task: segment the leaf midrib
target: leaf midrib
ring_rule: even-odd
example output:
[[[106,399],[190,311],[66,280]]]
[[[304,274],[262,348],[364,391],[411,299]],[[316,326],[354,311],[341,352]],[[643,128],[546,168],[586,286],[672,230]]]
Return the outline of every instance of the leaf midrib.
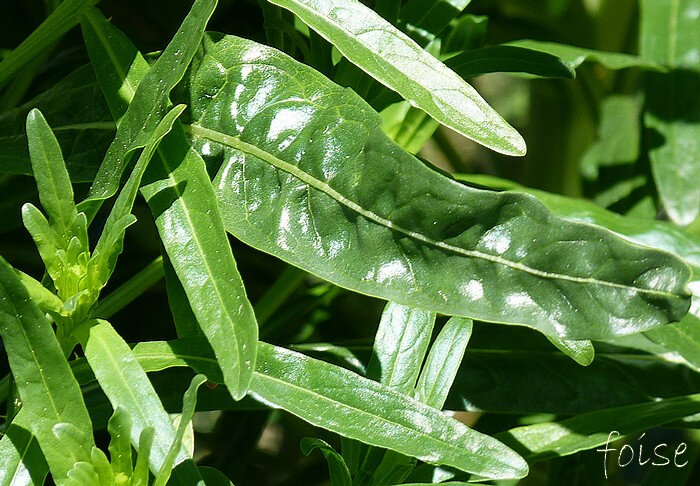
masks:
[[[217,143],[229,146],[254,156],[294,176],[303,182],[320,191],[369,220],[392,230],[429,245],[469,258],[475,258],[506,266],[542,278],[588,284],[620,289],[667,298],[678,299],[683,297],[668,291],[642,288],[630,285],[616,283],[589,277],[579,277],[539,270],[520,263],[509,260],[500,256],[493,255],[476,250],[469,250],[436,240],[417,232],[404,228],[348,199],[325,182],[317,179],[298,167],[280,159],[270,153],[230,135],[195,124],[183,125],[187,132],[197,137],[205,138]]]

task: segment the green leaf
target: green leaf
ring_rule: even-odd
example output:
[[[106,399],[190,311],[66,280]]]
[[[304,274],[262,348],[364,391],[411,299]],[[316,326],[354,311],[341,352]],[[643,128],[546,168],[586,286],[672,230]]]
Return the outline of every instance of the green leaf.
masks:
[[[532,464],[549,458],[565,456],[606,444],[612,434],[612,440],[620,437],[611,433],[615,430],[622,436],[639,432],[700,412],[700,394],[665,399],[658,401],[591,412],[558,422],[549,422],[515,428],[495,436],[518,451]]]
[[[430,342],[435,321],[435,313],[412,308],[389,302],[384,309],[375,338],[372,355],[368,364],[366,376],[402,394],[413,395],[416,383]],[[381,484],[387,483],[386,475],[391,474],[396,467],[409,471],[415,464],[415,460],[389,450],[386,454],[380,449],[362,447],[365,451],[362,472],[372,473],[375,481],[382,477]],[[383,457],[378,467],[373,465],[373,457]]]
[[[457,179],[484,187],[499,189],[514,189],[534,195],[552,211],[566,218],[599,225],[605,227],[623,237],[637,243],[671,252],[685,260],[693,270],[692,280],[688,286],[693,294],[693,302],[689,314],[682,318],[681,322],[671,324],[647,331],[650,338],[666,346],[669,350],[677,352],[696,367],[700,367],[700,334],[697,326],[700,322],[700,238],[666,222],[620,215],[602,208],[586,200],[571,198],[524,187],[508,181],[489,176],[457,174]]]
[[[515,41],[509,42],[505,45],[507,45],[539,51],[550,54],[559,58],[573,70],[577,68],[582,64],[587,61],[599,63],[609,69],[615,70],[636,67],[649,70],[662,71],[665,69],[663,65],[649,58],[614,52],[607,52],[583,48],[575,46],[550,42],[525,39]]]
[[[142,192],[153,212],[164,247],[187,296],[194,315],[220,360],[228,389],[236,400],[245,396],[254,368],[257,337],[257,324],[252,306],[248,300],[230,248],[217,203],[203,160],[188,144],[181,126],[177,123],[158,149],[157,160],[150,166]],[[142,57],[123,35],[114,34],[111,38],[115,45],[103,44],[105,36],[96,37],[91,54],[97,59],[120,57],[109,64],[103,62],[104,69],[110,71],[98,77],[108,99],[122,96],[113,90],[118,86],[111,78],[130,75],[139,69],[124,69],[128,62]],[[138,94],[142,86],[150,82],[148,76],[139,82],[137,73],[129,82],[131,86],[138,85],[132,105],[139,102]],[[105,33],[117,30],[104,22],[100,23],[99,18],[96,22]],[[128,123],[129,110],[119,126]],[[199,27],[203,28],[211,12],[206,15]],[[170,45],[178,45],[174,39]]]
[[[527,475],[527,465],[516,455],[491,438],[468,428],[459,422],[443,415],[437,410],[370,380],[343,369],[288,350],[260,342],[257,369],[251,384],[251,393],[266,402],[280,407],[312,424],[374,446],[392,449],[428,462],[449,465],[459,469],[493,478],[517,478]]]
[[[135,166],[124,187],[120,193],[105,223],[104,228],[93,252],[89,267],[93,281],[93,290],[98,291],[106,284],[114,269],[118,257],[122,250],[124,237],[127,226],[135,221],[135,217],[130,214],[138,192],[142,177],[161,140],[169,133],[173,125],[186,107],[182,105],[178,105],[168,112],[152,133],[150,139],[138,159]]]
[[[118,121],[123,117],[136,93],[138,85],[148,73],[150,67],[144,58],[140,55],[134,55],[136,51],[127,37],[118,29],[112,26],[98,9],[88,9],[81,19],[81,27],[92,66],[105,93],[117,93],[119,96],[106,96],[106,101],[111,112]]]
[[[405,31],[423,47],[433,40],[447,27],[451,20],[458,16],[471,2],[471,0],[408,0],[401,8],[399,16],[403,30]]]
[[[0,65],[0,88],[4,86],[10,78],[44,50],[52,45],[69,30],[78,23],[79,18],[84,10],[96,4],[100,0],[64,0],[35,31],[30,34],[17,48],[4,57]]]
[[[31,432],[30,416],[26,410],[20,409],[10,424],[5,426],[0,443],[0,484],[4,486],[26,486],[43,484],[48,471],[48,466],[37,441]]]
[[[171,474],[174,463],[180,450],[183,446],[183,440],[187,427],[191,423],[195,410],[197,398],[197,390],[206,380],[205,375],[197,375],[192,381],[183,398],[183,407],[177,431],[164,462],[155,478],[154,486],[165,486]]]
[[[166,459],[169,448],[176,436],[176,431],[146,375],[128,346],[107,321],[101,320],[90,322],[76,330],[88,361],[102,389],[109,399],[114,409],[122,408],[129,414],[132,424],[130,433],[132,444],[136,447],[145,428],[153,427],[155,434],[153,444],[149,457],[150,469],[155,473],[159,472]],[[178,462],[188,460],[186,451],[181,448],[177,457]],[[193,464],[191,464],[190,476],[197,473]]]
[[[690,313],[679,322],[667,325],[660,328],[651,330],[644,333],[651,340],[663,346],[669,351],[677,353],[690,363],[697,369],[700,369],[700,317]],[[693,299],[700,300],[700,296],[696,294]],[[699,308],[696,313],[700,312]]]
[[[48,216],[49,222],[60,236],[60,241],[66,246],[74,232],[72,226],[77,214],[71,182],[64,162],[60,147],[48,124],[39,110],[33,109],[27,117],[26,128],[33,173],[38,188],[41,204]]]
[[[233,486],[233,483],[220,471],[212,467],[204,466],[199,466],[198,470],[202,478],[207,486]]]
[[[641,4],[640,52],[644,56],[672,67],[669,73],[649,73],[645,81],[645,110],[644,121],[648,132],[647,143],[654,178],[661,201],[671,220],[680,225],[689,225],[700,213],[700,139],[700,96],[697,89],[700,78],[700,58],[697,53],[700,39],[697,17],[698,4],[696,0],[643,0]]]
[[[561,351],[573,359],[579,364],[585,366],[589,365],[593,360],[595,356],[595,351],[592,342],[589,340],[560,340],[559,338],[551,336],[546,336],[551,343]]]
[[[252,306],[248,299],[229,244],[216,198],[203,160],[188,144],[180,127],[176,127],[171,137],[167,138],[159,151],[159,164],[154,166],[142,191],[154,215],[160,235],[174,269],[182,284],[198,323],[211,344],[224,372],[225,381],[233,399],[241,399],[247,391],[255,364],[258,329]]]
[[[128,412],[122,406],[117,406],[109,420],[107,428],[110,436],[109,450],[112,470],[117,477],[131,477],[133,473],[132,451],[130,438],[132,422]]]
[[[431,407],[442,409],[451,386],[456,376],[472,332],[472,322],[468,319],[453,317],[447,321],[433,343],[416,385],[415,398]]]
[[[151,457],[155,433],[155,429],[150,426],[144,427],[138,437],[137,458],[134,468],[134,473],[132,477],[132,486],[148,486],[149,482],[149,457]]]
[[[555,350],[544,340],[536,341],[524,333],[498,333],[490,329],[487,336],[477,334],[466,353],[447,400],[446,407],[451,410],[482,411],[501,413],[551,413],[563,415],[579,414],[598,409],[627,405],[692,393],[700,392],[700,376],[694,369],[679,363],[674,357],[665,357],[663,351],[654,355],[623,347],[597,343],[596,358],[588,367],[581,367]],[[503,400],[503,390],[508,390],[508,400]]]
[[[556,78],[572,78],[576,75],[574,69],[556,56],[542,51],[509,45],[497,45],[467,50],[450,57],[444,61],[447,66],[464,78],[477,76],[488,73],[501,72],[530,74],[534,76]]]
[[[163,266],[167,296],[169,305],[178,337],[188,337],[202,335],[202,331],[196,319],[189,303],[184,289],[177,276],[170,260],[167,256],[167,252],[163,251]]]
[[[46,288],[38,281],[32,277],[18,270],[15,270],[19,277],[31,300],[44,312],[50,312],[59,313],[62,307],[63,303],[58,296]]]
[[[15,270],[0,256],[0,333],[26,415],[26,423],[39,443],[48,463],[54,478],[64,478],[76,460],[89,460],[91,448],[94,444],[92,436],[92,425],[81,396],[80,388],[72,374],[47,317],[31,300]],[[53,434],[53,427],[59,423],[69,423],[85,434],[85,440],[79,448],[69,448]]]
[[[50,89],[16,109],[0,114],[0,141],[4,149],[0,152],[0,172],[32,175],[29,158],[25,124],[29,112],[33,109],[38,108],[50,123],[65,155],[67,168],[74,182],[91,182],[95,175],[97,167],[114,136],[115,126],[104,98],[96,82],[92,66],[86,65],[76,70],[65,78],[59,81]]]
[[[304,437],[300,443],[301,451],[308,456],[317,448],[323,454],[328,464],[331,486],[352,486],[352,479],[348,468],[342,456],[335,451],[328,443],[318,438]]]
[[[384,310],[375,339],[373,353],[367,368],[367,377],[401,393],[411,395],[416,384],[430,341],[435,320],[435,313],[409,307],[389,302]]]
[[[461,134],[498,152],[510,155],[524,155],[526,148],[523,138],[489,106],[473,88],[438,60],[424,50],[411,39],[357,0],[275,0],[271,2],[294,12],[298,17],[336,47],[346,58],[383,84],[396,92],[413,105],[425,111],[436,120]]]
[[[145,146],[157,125],[165,114],[169,105],[168,95],[173,87],[179,82],[199,45],[205,27],[216,5],[216,0],[196,0],[180,28],[162,54],[141,81],[133,96],[133,101],[121,119],[114,140],[108,149],[104,159],[90,190],[88,198],[80,204],[80,209],[92,217],[103,200],[115,194],[119,186],[120,178],[130,155],[135,149]],[[122,75],[140,72],[136,68]],[[113,82],[108,85],[113,88]],[[117,107],[113,101],[112,107]]]
[[[572,223],[554,216],[531,196],[475,190],[452,181],[398,148],[378,130],[380,119],[361,99],[279,52],[233,36],[208,35],[189,77],[191,88],[188,98],[195,122],[188,127],[196,148],[212,164],[224,160],[214,182],[226,228],[240,240],[343,287],[413,307],[488,321],[528,325],[550,335],[571,339],[591,339],[637,332],[679,319],[687,312],[689,301],[684,289],[690,274],[685,264],[670,255],[633,245],[589,224]],[[232,119],[218,114],[234,110]],[[305,78],[303,86],[292,80]]]
[[[382,110],[380,114],[382,121],[382,130],[402,148],[407,151],[413,154],[418,153],[439,126],[437,122],[431,118],[423,111],[413,107],[405,101],[392,104]]]
[[[599,167],[605,167],[634,164],[639,157],[641,132],[640,122],[641,110],[641,97],[633,95],[611,95],[604,99],[600,108],[600,122],[598,128],[597,140],[583,155],[581,163],[581,171],[586,178],[591,179],[598,178]]]

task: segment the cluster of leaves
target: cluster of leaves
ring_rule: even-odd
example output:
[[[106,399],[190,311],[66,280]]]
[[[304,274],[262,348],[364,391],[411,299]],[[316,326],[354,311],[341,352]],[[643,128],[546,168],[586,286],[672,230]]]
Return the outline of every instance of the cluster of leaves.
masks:
[[[639,56],[522,38],[486,45],[487,17],[470,13],[470,0],[378,0],[369,7],[357,0],[262,0],[245,5],[245,14],[261,24],[225,22],[241,5],[195,0],[164,50],[144,54],[89,0],[49,0],[45,21],[0,60],[0,165],[5,258],[0,256],[0,332],[8,363],[0,394],[7,407],[0,447],[0,483],[78,485],[246,484],[262,433],[286,423],[285,436],[300,428],[316,437],[297,438],[294,445],[315,461],[299,458],[291,473],[278,466],[254,484],[295,484],[378,485],[541,479],[566,482],[581,455],[589,473],[602,477],[601,457],[577,453],[605,444],[611,430],[627,436],[665,425],[692,430],[700,413],[700,135],[698,120],[697,0],[640,1]],[[488,92],[486,80],[509,79],[509,88],[567,86],[569,100],[590,107],[588,127],[572,105],[561,109],[569,117],[544,151],[536,142],[522,165],[551,173],[536,185],[568,196],[519,185],[528,177],[494,177],[504,156],[522,156],[546,106],[533,105],[524,139],[466,80]],[[537,7],[504,0],[480,6],[495,16],[559,23],[591,2],[551,1]],[[449,137],[470,140],[491,170],[467,165]],[[599,17],[634,19],[635,2],[601,1]],[[683,483],[692,467],[650,471],[647,481]],[[38,251],[43,278],[29,276],[36,253],[22,250],[28,232]],[[430,156],[431,148],[447,159],[447,172],[414,155]],[[164,279],[166,300],[138,300]],[[128,230],[145,204],[151,212],[137,222],[143,238]],[[205,30],[209,23],[260,41]],[[50,66],[53,53],[64,55],[61,70]],[[83,37],[60,41],[79,25]],[[210,421],[207,434],[192,421]]]

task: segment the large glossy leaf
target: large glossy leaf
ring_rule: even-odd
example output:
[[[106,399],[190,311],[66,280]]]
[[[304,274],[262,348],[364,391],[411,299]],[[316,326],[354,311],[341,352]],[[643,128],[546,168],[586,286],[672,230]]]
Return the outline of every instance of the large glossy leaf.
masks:
[[[432,408],[375,382],[338,367],[305,356],[301,354],[260,342],[259,347],[258,366],[251,385],[251,393],[304,419],[313,424],[374,446],[388,448],[429,462],[450,465],[461,470],[495,478],[518,478],[527,474],[527,466],[519,457],[489,437],[472,430]]]
[[[623,435],[636,433],[700,412],[700,393],[666,399],[658,401],[597,411],[567,419],[560,422],[549,422],[515,428],[503,433],[497,434],[499,438],[519,452],[527,459],[529,464],[554,457],[569,455],[605,444],[613,431],[617,431],[619,435],[612,434],[612,441]]]
[[[253,373],[257,338],[257,325],[252,306],[248,300],[229,245],[217,203],[203,160],[188,144],[179,123],[158,149],[157,159],[149,169],[142,192],[155,216],[160,235],[173,267],[183,287],[195,316],[204,333],[210,340],[224,371],[225,381],[233,397],[239,399],[244,396]],[[133,45],[97,12],[92,12],[86,32],[100,32],[86,36],[91,55],[104,68],[98,77],[108,100],[112,99],[112,109],[116,119],[120,118],[124,102],[138,103],[138,93],[144,83],[149,83],[148,75],[139,80],[143,69],[138,67],[145,62]],[[130,123],[128,109],[119,126]],[[133,87],[125,92],[118,91],[124,84]],[[131,188],[132,203],[137,186]],[[113,81],[122,78],[122,84]]]
[[[525,324],[549,334],[572,339],[598,338],[641,331],[683,317],[690,303],[684,289],[690,273],[685,264],[670,255],[629,244],[604,230],[555,217],[531,196],[475,190],[448,179],[401,150],[380,132],[378,115],[353,93],[338,88],[314,71],[269,48],[231,36],[208,35],[190,74],[188,96],[193,120],[188,128],[196,148],[212,164],[222,164],[214,182],[227,229],[241,240],[344,287],[414,307],[489,321]]]
[[[474,89],[438,60],[376,13],[356,0],[275,0],[271,2],[288,9],[335,46],[346,58],[386,86],[399,94],[413,105],[425,111],[435,120],[480,143],[499,152],[512,155],[524,155],[526,148],[523,138],[489,106]]]
[[[150,469],[155,474],[161,469],[176,434],[175,428],[170,420],[149,380],[128,346],[107,321],[100,320],[86,325],[76,330],[89,364],[102,389],[109,399],[114,409],[121,407],[128,413],[132,423],[131,432],[131,441],[134,447],[138,447],[140,435],[146,427],[153,427],[155,432],[154,440],[149,457]],[[188,458],[187,452],[182,447],[176,462],[186,461],[190,466],[182,471],[189,479],[197,478],[196,469]]]
[[[538,413],[575,414],[603,408],[642,402],[648,400],[700,391],[700,379],[694,369],[651,355],[615,349],[598,350],[596,358],[588,367],[582,367],[554,350],[536,349],[515,349],[511,346],[505,345],[500,347],[486,348],[472,348],[466,353],[445,405],[446,409],[508,413]],[[502,400],[506,389],[508,400]]]
[[[621,236],[637,243],[665,250],[677,255],[686,261],[692,267],[692,280],[688,286],[693,294],[693,302],[689,312],[680,322],[667,325],[646,332],[649,337],[665,346],[671,351],[677,352],[696,367],[700,367],[700,238],[673,225],[662,221],[623,216],[605,209],[586,200],[576,199],[527,188],[502,179],[489,176],[458,174],[457,178],[475,185],[496,189],[513,189],[526,192],[535,196],[544,203],[552,211],[564,217],[605,227]]]
[[[30,299],[18,276],[8,263],[0,256],[0,332],[26,417],[26,423],[38,441],[55,478],[64,478],[77,460],[89,460],[91,448],[94,444],[92,436],[92,425],[81,396],[79,387],[71,372],[48,318]],[[62,442],[54,433],[53,427],[59,423],[68,423],[84,433],[86,440],[76,448]]]
[[[30,34],[23,42],[0,62],[0,88],[4,86],[9,78],[58,40],[69,30],[78,23],[79,17],[84,10],[96,4],[100,0],[64,0],[35,31]]]
[[[646,0],[641,2],[640,51],[643,56],[670,66],[671,71],[664,74],[654,73],[646,78],[645,95],[646,101],[645,124],[650,134],[647,138],[652,170],[660,198],[671,220],[680,225],[690,224],[700,213],[700,138],[700,98],[697,87],[700,80],[700,58],[697,53],[700,42],[700,31],[697,20],[697,12],[700,6],[696,0]]]
[[[173,87],[180,81],[198,46],[205,27],[216,5],[216,0],[196,0],[180,28],[162,54],[142,79],[133,95],[133,100],[120,120],[115,137],[109,148],[93,182],[87,199],[81,203],[80,209],[92,217],[99,207],[101,201],[115,194],[119,186],[121,175],[133,151],[144,146],[160,121],[167,111],[170,104],[168,96]],[[129,74],[140,75],[143,69],[135,69],[128,72],[121,72],[122,76]],[[119,93],[120,97],[131,95],[127,89]],[[118,104],[114,101],[110,108],[117,108]],[[116,50],[113,55],[120,54]]]
[[[0,440],[0,486],[26,486],[43,484],[48,471],[48,466],[37,441],[31,432],[31,425],[28,421],[30,416],[26,410],[21,409],[10,424],[4,429],[2,438]]]
[[[610,69],[622,69],[636,67],[653,70],[664,71],[663,65],[654,59],[615,52],[608,52],[588,49],[570,45],[551,42],[524,39],[510,42],[507,45],[520,47],[539,51],[553,55],[559,58],[572,69],[575,69],[583,63],[587,61],[597,62]]]

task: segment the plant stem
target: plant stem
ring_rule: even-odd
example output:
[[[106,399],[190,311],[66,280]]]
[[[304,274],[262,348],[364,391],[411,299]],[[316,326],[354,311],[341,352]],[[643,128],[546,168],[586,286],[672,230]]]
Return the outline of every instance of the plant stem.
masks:
[[[280,307],[303,280],[306,276],[306,272],[294,266],[287,266],[280,276],[257,303],[253,306],[259,326],[262,326]]]
[[[150,263],[130,279],[119,287],[98,303],[95,316],[107,319],[127,305],[164,277],[164,273],[162,256],[158,256]]]

